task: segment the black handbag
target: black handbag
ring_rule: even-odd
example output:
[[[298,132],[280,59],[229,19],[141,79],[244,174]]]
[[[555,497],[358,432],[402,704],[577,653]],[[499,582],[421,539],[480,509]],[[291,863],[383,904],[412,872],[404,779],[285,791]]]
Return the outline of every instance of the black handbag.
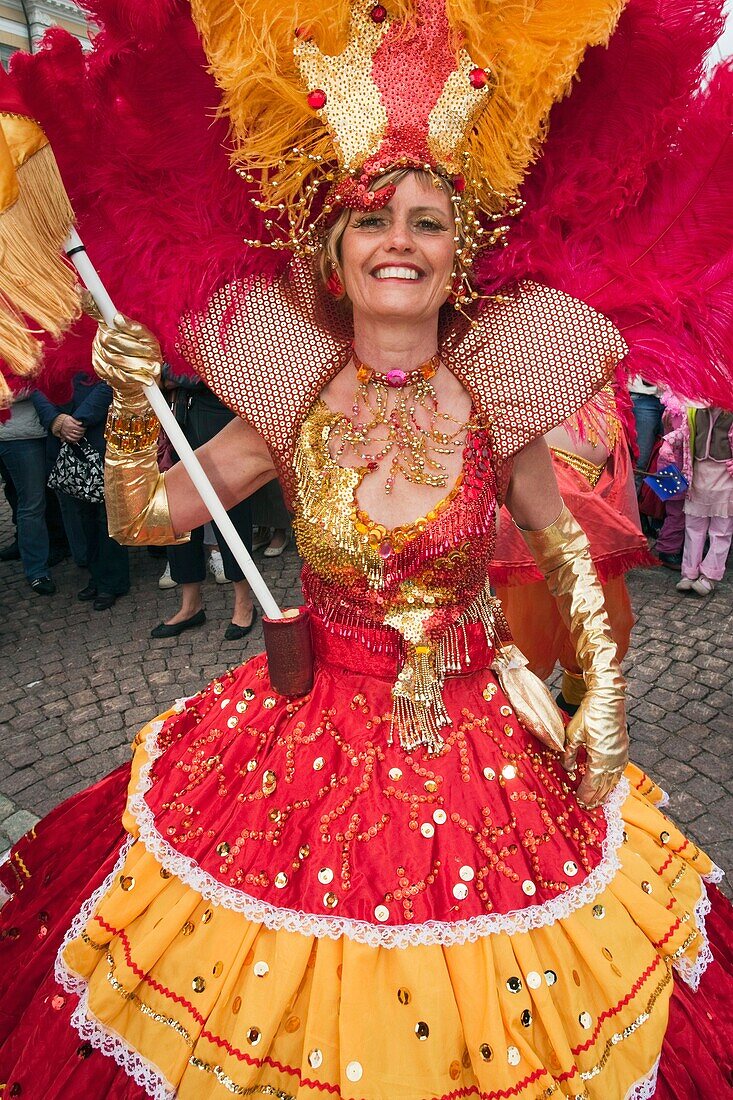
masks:
[[[63,442],[56,461],[48,479],[49,487],[65,493],[73,498],[92,503],[104,502],[104,464],[101,455],[86,439],[82,439],[77,443]]]

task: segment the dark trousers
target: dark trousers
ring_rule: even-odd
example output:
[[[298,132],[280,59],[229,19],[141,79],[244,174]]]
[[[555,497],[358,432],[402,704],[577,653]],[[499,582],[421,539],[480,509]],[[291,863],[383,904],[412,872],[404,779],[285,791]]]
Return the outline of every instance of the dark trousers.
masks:
[[[209,391],[196,390],[189,397],[185,417],[179,417],[186,437],[194,449],[203,445],[216,435],[234,418],[234,414],[229,410]],[[191,539],[187,544],[167,547],[172,578],[179,583],[199,583],[204,581],[206,576],[206,559],[204,547],[204,530],[203,526],[191,532]],[[228,515],[248,550],[252,550],[252,517],[250,501],[245,500],[228,511]],[[212,523],[221,552],[225,576],[232,581],[242,581],[243,574],[215,525]]]
[[[19,550],[26,578],[31,582],[48,574],[49,540],[45,517],[46,469],[46,438],[33,438],[4,441],[0,441],[0,454],[17,494],[16,517]]]
[[[123,595],[129,591],[130,584],[129,571],[129,556],[127,548],[119,544],[109,535],[107,516],[104,502],[92,503],[75,500],[78,510],[85,539],[87,555],[87,566],[90,572],[92,581],[98,592],[118,596]]]

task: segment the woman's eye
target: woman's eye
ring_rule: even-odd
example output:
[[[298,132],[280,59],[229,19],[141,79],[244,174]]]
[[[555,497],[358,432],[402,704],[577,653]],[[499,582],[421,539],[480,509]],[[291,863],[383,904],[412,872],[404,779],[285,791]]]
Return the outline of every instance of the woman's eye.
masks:
[[[385,223],[385,219],[377,215],[368,215],[361,218],[353,224],[355,228],[375,228],[383,226]]]
[[[426,217],[420,219],[417,223],[418,228],[432,232],[441,232],[446,230],[446,227],[441,223],[435,219]]]

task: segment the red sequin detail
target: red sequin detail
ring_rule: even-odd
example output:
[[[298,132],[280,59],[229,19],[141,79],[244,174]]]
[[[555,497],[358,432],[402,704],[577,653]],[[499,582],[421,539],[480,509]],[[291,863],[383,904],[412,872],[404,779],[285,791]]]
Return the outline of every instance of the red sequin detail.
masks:
[[[488,76],[485,70],[477,67],[473,69],[469,75],[469,79],[472,86],[477,89],[485,87],[488,82]]]
[[[307,99],[308,104],[313,110],[317,110],[321,109],[325,106],[327,98],[326,93],[320,89],[315,89],[308,94]]]

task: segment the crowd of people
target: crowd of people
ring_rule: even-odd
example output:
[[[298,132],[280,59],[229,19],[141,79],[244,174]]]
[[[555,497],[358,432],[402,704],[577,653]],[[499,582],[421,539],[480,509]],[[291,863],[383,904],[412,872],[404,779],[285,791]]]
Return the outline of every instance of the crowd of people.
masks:
[[[51,569],[69,557],[80,570],[88,571],[87,583],[77,591],[77,600],[91,603],[95,611],[109,610],[130,588],[129,550],[109,535],[102,469],[106,446],[104,430],[113,390],[105,383],[81,371],[74,379],[71,396],[65,404],[54,404],[38,389],[17,400],[0,426],[0,473],[16,536],[0,550],[0,563],[20,561],[28,583],[36,595],[50,597],[57,593]],[[190,541],[179,546],[148,548],[166,564],[158,582],[161,589],[179,589],[180,607],[150,631],[153,638],[175,637],[206,622],[202,588],[208,569],[216,583],[233,585],[233,611],[224,635],[227,640],[241,640],[251,632],[258,616],[248,585],[232,554],[212,523],[193,530]],[[290,541],[290,521],[277,480],[229,511],[231,520],[250,552],[259,550],[268,558],[280,556]],[[189,377],[167,377],[166,386],[174,412],[193,448],[213,437],[234,416],[204,384]],[[159,442],[159,466],[164,471],[177,460],[163,432]]]
[[[724,576],[733,536],[733,411],[686,402],[672,392],[635,378],[630,383],[639,452],[637,480],[644,528],[662,565],[682,574],[676,586],[678,592],[709,596]],[[672,480],[671,485],[661,487],[663,499],[644,484],[645,477],[667,471]]]

